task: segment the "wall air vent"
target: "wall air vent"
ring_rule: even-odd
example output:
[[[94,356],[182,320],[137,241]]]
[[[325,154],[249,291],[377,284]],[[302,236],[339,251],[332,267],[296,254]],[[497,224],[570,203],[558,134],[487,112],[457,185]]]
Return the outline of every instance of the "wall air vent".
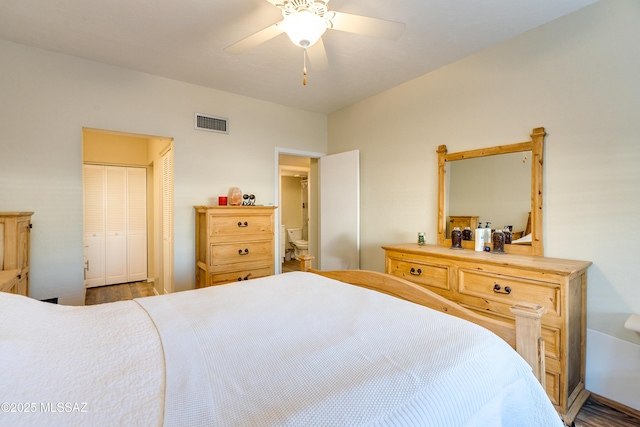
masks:
[[[195,130],[201,130],[220,133],[224,133],[228,134],[228,119],[220,117],[210,116],[198,113],[195,113]]]

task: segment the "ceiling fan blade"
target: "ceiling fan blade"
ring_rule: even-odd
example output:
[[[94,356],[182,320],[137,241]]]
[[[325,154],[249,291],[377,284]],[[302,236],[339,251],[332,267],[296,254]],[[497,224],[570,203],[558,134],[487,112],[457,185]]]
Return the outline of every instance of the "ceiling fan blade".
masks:
[[[316,71],[322,71],[327,69],[329,65],[328,60],[322,38],[320,38],[316,43],[306,49],[308,57],[312,67]]]
[[[398,22],[338,12],[330,12],[334,16],[329,18],[331,28],[336,30],[360,34],[370,36],[395,40],[399,39],[405,28],[405,24]]]
[[[224,51],[231,54],[240,54],[257,46],[279,35],[284,32],[280,21],[255,33],[225,48]]]

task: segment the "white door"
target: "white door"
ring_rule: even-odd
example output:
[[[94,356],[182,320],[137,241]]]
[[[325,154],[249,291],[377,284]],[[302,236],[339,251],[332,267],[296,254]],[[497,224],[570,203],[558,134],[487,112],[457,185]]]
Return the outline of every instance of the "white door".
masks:
[[[106,235],[105,260],[106,284],[127,283],[127,231],[126,227],[127,223],[127,170],[123,167],[116,167],[106,166]]]
[[[84,220],[84,244],[85,278],[85,286],[90,287],[105,285],[105,199],[104,195],[105,181],[105,170],[103,166],[91,165],[84,165],[83,170]]]
[[[84,165],[84,246],[85,268],[85,286],[90,287],[142,280],[147,279],[146,178],[146,169],[98,165]]]
[[[172,293],[174,289],[173,278],[173,153],[170,149],[162,157],[162,285],[165,293]]]
[[[360,269],[360,259],[359,254],[360,244],[359,175],[359,150],[320,157],[319,161],[319,264],[319,270],[354,269]]]
[[[147,280],[147,210],[146,177],[147,171],[143,168],[127,168],[127,270],[128,282]]]

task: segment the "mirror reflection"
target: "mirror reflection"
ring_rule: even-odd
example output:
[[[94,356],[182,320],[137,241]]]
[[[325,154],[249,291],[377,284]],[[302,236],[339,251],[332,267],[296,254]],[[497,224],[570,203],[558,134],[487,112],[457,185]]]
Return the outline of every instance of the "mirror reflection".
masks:
[[[531,151],[525,151],[459,160],[447,162],[447,199],[446,214],[447,222],[446,237],[451,239],[451,230],[456,226],[463,230],[465,226],[470,226],[474,235],[479,223],[484,229],[488,221],[492,230],[510,226],[513,233],[513,239],[527,240],[527,234],[530,230],[531,192]]]

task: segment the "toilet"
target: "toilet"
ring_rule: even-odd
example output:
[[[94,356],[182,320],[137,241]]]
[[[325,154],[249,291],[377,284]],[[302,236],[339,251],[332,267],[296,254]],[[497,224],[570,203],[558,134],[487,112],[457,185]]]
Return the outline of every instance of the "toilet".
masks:
[[[294,247],[294,255],[295,259],[299,259],[298,256],[308,254],[308,241],[302,239],[302,228],[293,228],[291,229],[287,229],[288,236],[290,244]]]

